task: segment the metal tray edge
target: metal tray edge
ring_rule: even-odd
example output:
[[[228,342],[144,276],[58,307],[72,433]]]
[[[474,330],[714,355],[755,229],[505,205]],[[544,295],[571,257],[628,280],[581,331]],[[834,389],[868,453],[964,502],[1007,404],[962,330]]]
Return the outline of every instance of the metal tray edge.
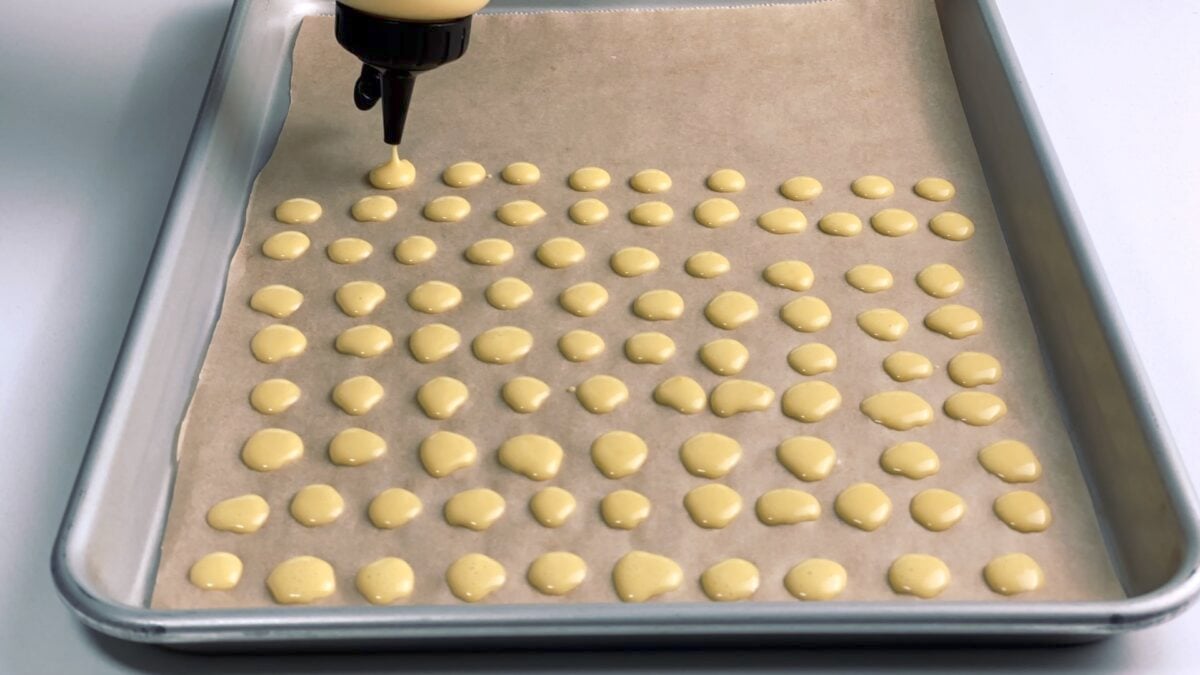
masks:
[[[1025,129],[1042,168],[1072,254],[1083,275],[1089,280],[1088,287],[1094,310],[1104,327],[1106,340],[1113,353],[1121,379],[1135,396],[1130,396],[1136,416],[1143,422],[1143,432],[1159,466],[1164,486],[1177,510],[1186,544],[1186,554],[1176,574],[1153,592],[1119,601],[1124,619],[1148,625],[1171,617],[1195,601],[1200,591],[1200,505],[1179,451],[1163,418],[1159,404],[1133,344],[1129,331],[1086,228],[1005,27],[995,0],[977,0],[980,15],[992,40],[1000,63],[1006,74]],[[954,4],[945,0],[938,0],[939,5]]]
[[[1177,575],[1154,592],[1117,601],[1070,603],[947,603],[919,606],[904,602],[827,606],[820,616],[797,616],[786,603],[765,603],[758,607],[731,608],[717,621],[711,611],[695,612],[704,605],[680,604],[646,607],[637,621],[623,621],[612,606],[574,605],[591,617],[590,625],[576,625],[580,637],[598,639],[647,634],[657,639],[699,637],[725,630],[752,640],[767,634],[796,636],[869,635],[875,637],[1029,636],[1043,634],[1092,639],[1165,621],[1190,605],[1200,591],[1200,529],[1200,509],[1137,357],[1127,345],[1127,331],[1099,265],[1004,28],[994,0],[976,0],[1010,83],[1028,132],[1049,179],[1056,204],[1080,268],[1093,279],[1095,309],[1105,320],[1123,378],[1140,396],[1134,401],[1163,472],[1163,480],[1180,514],[1189,553]],[[105,434],[110,409],[119,398],[149,321],[143,303],[157,285],[156,269],[187,200],[188,177],[196,171],[200,150],[212,136],[210,115],[219,100],[221,81],[232,66],[229,50],[245,20],[250,1],[235,0],[221,47],[138,301],[118,360],[52,550],[51,572],[60,597],[86,626],[119,639],[166,645],[242,645],[328,639],[384,642],[431,638],[450,628],[462,635],[485,636],[499,629],[507,631],[509,644],[520,645],[520,638],[535,639],[549,629],[562,632],[559,607],[521,606],[489,607],[487,616],[474,616],[456,608],[432,608],[418,616],[408,612],[400,626],[395,612],[365,612],[351,608],[329,608],[302,616],[277,616],[263,610],[208,612],[166,612],[114,603],[91,592],[70,564],[68,556],[73,520],[92,480],[97,457],[97,439]]]

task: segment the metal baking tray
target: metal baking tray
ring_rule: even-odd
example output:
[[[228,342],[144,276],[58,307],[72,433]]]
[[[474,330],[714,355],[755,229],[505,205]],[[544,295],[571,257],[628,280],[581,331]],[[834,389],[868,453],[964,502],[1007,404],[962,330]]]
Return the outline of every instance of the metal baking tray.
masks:
[[[211,336],[254,177],[268,159],[288,110],[291,48],[303,16],[332,12],[331,1],[236,1],[223,44],[121,353],[53,550],[52,570],[59,592],[81,621],[97,630],[125,640],[199,649],[454,647],[470,636],[472,646],[537,646],[552,636],[555,645],[781,643],[958,641],[1081,642],[1161,622],[1187,607],[1200,589],[1198,507],[1133,351],[992,0],[939,0],[937,5],[946,47],[964,108],[1039,340],[1099,516],[1110,553],[1127,598],[1101,602],[709,603],[352,607],[327,607],[184,611],[151,610],[149,601],[175,468],[172,450]],[[551,2],[493,3],[493,10],[568,8],[571,3]],[[589,9],[622,5],[607,1],[587,4]]]

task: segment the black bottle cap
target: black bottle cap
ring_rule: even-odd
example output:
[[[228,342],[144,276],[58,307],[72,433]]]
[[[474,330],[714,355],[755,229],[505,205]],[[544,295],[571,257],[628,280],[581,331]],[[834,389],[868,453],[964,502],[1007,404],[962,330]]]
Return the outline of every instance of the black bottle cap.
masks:
[[[440,22],[419,22],[390,19],[351,8],[339,2],[336,6],[335,35],[338,42],[365,64],[354,90],[355,103],[362,110],[369,109],[382,99],[385,142],[395,145],[400,143],[412,94],[415,75],[460,58],[467,50],[472,17]]]

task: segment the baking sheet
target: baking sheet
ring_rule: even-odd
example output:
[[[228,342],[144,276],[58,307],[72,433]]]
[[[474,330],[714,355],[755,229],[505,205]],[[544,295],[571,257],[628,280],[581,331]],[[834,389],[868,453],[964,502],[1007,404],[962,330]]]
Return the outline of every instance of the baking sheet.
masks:
[[[1035,600],[1121,598],[1045,373],[950,77],[932,3],[825,2],[811,5],[700,10],[479,16],[470,53],[460,62],[421,76],[404,149],[420,172],[414,187],[394,193],[402,211],[386,224],[359,224],[348,217],[350,204],[373,191],[364,181],[365,170],[382,159],[377,112],[358,113],[349,98],[358,65],[333,42],[331,18],[306,19],[295,51],[292,111],[249,205],[245,238],[233,261],[225,303],[179,444],[180,463],[153,602],[159,608],[271,605],[263,581],[273,564],[300,553],[327,558],[338,572],[339,593],[326,602],[362,603],[352,584],[357,567],[386,554],[406,558],[418,574],[414,603],[457,603],[441,580],[446,566],[464,552],[482,551],[506,564],[510,582],[488,602],[615,601],[608,577],[613,561],[635,547],[670,555],[684,566],[687,583],[668,600],[703,600],[696,580],[706,566],[730,556],[751,558],[763,574],[757,600],[788,600],[780,580],[793,563],[814,555],[837,559],[851,574],[847,600],[895,599],[884,578],[888,563],[903,552],[927,552],[947,560],[955,579],[941,599],[995,599],[979,575],[994,554],[1025,550],[1047,571],[1047,586]],[[687,418],[649,402],[654,385],[672,375],[688,373],[710,389],[720,381],[694,358],[701,343],[730,335],[748,344],[752,359],[741,377],[766,382],[780,393],[803,378],[786,368],[784,357],[794,345],[821,340],[839,350],[839,369],[827,377],[845,397],[841,411],[818,425],[801,425],[772,410],[723,420],[707,413]],[[1004,363],[1006,379],[992,389],[1010,405],[1008,418],[989,428],[971,428],[942,417],[925,429],[900,434],[871,423],[857,411],[857,401],[879,390],[913,389],[936,406],[957,389],[940,371],[927,381],[896,386],[879,364],[894,349],[919,350],[940,366],[960,350],[988,351]],[[752,226],[753,216],[786,203],[775,187],[797,173],[819,177],[827,192],[805,209],[811,224],[829,211],[850,210],[864,218],[883,206],[907,208],[923,222],[946,207],[971,215],[978,233],[966,244],[943,241],[926,230],[895,240],[868,231],[848,240],[816,232],[777,237]],[[700,530],[680,505],[685,491],[706,481],[689,476],[676,459],[681,441],[705,429],[736,436],[746,450],[740,465],[724,480],[746,500],[744,514],[726,530]],[[984,472],[974,458],[979,447],[1008,436],[1031,443],[1046,471],[1033,488],[1051,504],[1056,522],[1044,535],[1018,535],[993,518],[990,501],[1011,488]],[[554,436],[568,453],[563,470],[553,482],[575,493],[580,510],[564,528],[547,531],[528,516],[526,499],[543,486],[499,468],[494,449],[510,435],[535,431]],[[538,341],[528,358],[514,366],[484,366],[465,347],[442,364],[417,365],[402,345],[415,326],[446,321],[469,339],[486,328],[510,322],[533,330]],[[248,295],[267,283],[289,283],[307,294],[305,306],[289,320],[309,337],[304,357],[268,367],[249,355],[248,338],[271,319],[248,309]],[[910,279],[930,262],[950,262],[964,272],[969,286],[956,301],[977,308],[986,319],[985,333],[960,342],[926,332],[919,319],[942,302],[924,296]],[[794,293],[769,287],[758,276],[765,265],[786,257],[806,260],[818,274],[813,294],[831,304],[835,323],[814,337],[797,334],[774,317]],[[275,204],[294,195],[316,198],[327,214],[307,231],[313,250],[292,264],[268,260],[257,251],[263,239],[284,228],[270,216]],[[264,425],[290,428],[303,436],[308,450],[302,462],[267,476],[245,469],[237,455],[246,437]],[[590,578],[567,599],[545,599],[523,581],[525,567],[541,551],[576,550],[590,563]],[[611,428],[635,431],[649,442],[652,456],[638,475],[612,482],[593,469],[587,451],[592,439]],[[826,482],[801,485],[773,457],[777,442],[800,433],[823,436],[839,450],[839,466]],[[690,209],[709,195],[702,179],[723,165],[740,169],[751,187],[734,198],[744,214],[736,226],[713,231],[691,222]],[[477,467],[440,480],[426,476],[415,454],[420,439],[439,427],[466,433],[482,451]],[[880,484],[896,505],[892,521],[874,534],[854,530],[831,513],[836,492],[861,479]],[[625,187],[625,178],[649,166],[668,170],[676,184],[664,198],[676,208],[676,223],[663,229],[638,228],[620,216],[644,197]],[[508,514],[484,534],[448,527],[439,514],[446,497],[477,485],[492,487],[509,498]],[[798,487],[817,495],[826,513],[815,523],[770,529],[753,518],[753,499],[776,487]],[[609,222],[586,229],[567,220],[566,208],[581,196],[564,186],[569,171],[591,163],[608,168],[615,184],[598,195],[613,211]],[[437,180],[444,166],[465,159],[480,161],[495,175],[508,161],[533,160],[544,172],[539,186],[517,188],[492,178],[479,187],[454,191]],[[215,532],[203,520],[215,501],[248,492],[264,495],[274,510],[266,528],[249,537]],[[330,482],[347,498],[347,512],[335,525],[309,530],[290,520],[286,503],[297,489],[312,482]],[[908,498],[929,486],[949,488],[967,498],[968,516],[949,532],[929,533],[907,517]],[[938,450],[944,467],[937,476],[917,482],[886,475],[877,467],[878,452],[901,440],[922,440]],[[473,389],[468,406],[446,424],[423,418],[412,397],[419,384],[441,373],[461,378]],[[324,458],[329,437],[355,424],[388,438],[389,456],[367,467],[336,468]],[[425,502],[425,514],[399,531],[376,531],[364,516],[369,498],[393,485],[413,489]],[[211,550],[232,550],[247,564],[241,586],[229,593],[200,592],[185,580],[190,563]],[[629,384],[632,401],[609,416],[590,416],[565,390],[596,373],[613,374]],[[619,487],[650,495],[656,511],[637,531],[608,530],[596,514],[598,499]],[[701,308],[714,294],[734,287],[754,294],[763,315],[732,335],[708,325]],[[330,346],[341,329],[369,321],[392,329],[398,349],[373,361],[338,355]],[[328,401],[336,382],[365,372],[383,382],[388,398],[365,418],[349,418]],[[402,300],[411,287],[431,278],[451,280],[465,292],[464,306],[439,318],[413,313]],[[387,286],[390,298],[368,321],[343,317],[331,299],[337,285],[367,278]],[[250,387],[268,377],[289,377],[306,396],[284,415],[264,419],[245,403]],[[499,401],[499,386],[519,373],[538,376],[556,391],[540,413],[519,417]],[[680,352],[663,366],[632,365],[621,353],[623,339],[641,330],[662,330],[675,338]],[[627,309],[639,292],[672,287],[689,303],[684,319],[651,326]],[[598,280],[611,292],[608,308],[590,320],[572,317],[555,304],[559,290],[583,280]],[[899,309],[913,326],[899,344],[875,342],[854,326],[854,315],[873,306]],[[568,270],[545,270],[532,257],[535,245],[552,236],[572,236],[589,249],[586,262]],[[664,264],[653,276],[622,280],[606,268],[610,252],[631,244],[657,251]],[[555,339],[574,327],[594,330],[609,342],[606,354],[587,364],[569,364],[557,354]],[[516,312],[493,310],[481,297],[487,283],[511,274],[532,284],[536,300]],[[515,243],[518,258],[502,268],[475,268],[460,259],[467,244],[492,235]],[[878,295],[859,294],[840,279],[845,269],[862,262],[885,264],[897,276],[896,288]],[[451,225],[424,222],[419,209],[430,197],[462,193],[475,207],[467,222]],[[496,206],[515,198],[533,198],[551,215],[525,231],[508,228],[491,217]],[[412,233],[431,236],[441,249],[434,261],[418,268],[398,265],[389,253],[396,242]],[[716,280],[691,279],[681,269],[687,255],[710,248],[730,257],[734,271]],[[341,236],[362,236],[377,247],[368,262],[337,266],[323,256],[324,245]],[[921,201],[907,189],[924,175],[942,175],[956,182],[960,196],[946,206]],[[890,176],[897,196],[880,203],[857,199],[846,186],[866,172]]]

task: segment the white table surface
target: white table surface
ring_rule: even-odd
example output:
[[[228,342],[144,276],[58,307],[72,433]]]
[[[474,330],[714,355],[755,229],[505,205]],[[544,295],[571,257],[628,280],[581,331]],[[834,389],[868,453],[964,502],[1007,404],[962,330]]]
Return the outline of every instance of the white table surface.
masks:
[[[432,670],[440,671],[661,669],[714,671],[779,670],[805,665],[830,670],[939,670],[1137,672],[1196,672],[1200,611],[1193,610],[1167,624],[1093,645],[1063,649],[707,652],[635,652],[600,654],[405,655],[270,657],[202,657],[125,644],[91,633],[76,623],[55,595],[47,570],[50,546],[135,299],[224,27],[230,0],[132,0],[125,2],[57,1],[6,3],[0,37],[0,427],[3,431],[0,471],[0,673],[277,672]],[[1085,220],[1173,433],[1194,475],[1200,477],[1199,351],[1191,345],[1200,328],[1195,295],[1200,234],[1200,4],[1184,0],[1001,1],[1002,13]]]

